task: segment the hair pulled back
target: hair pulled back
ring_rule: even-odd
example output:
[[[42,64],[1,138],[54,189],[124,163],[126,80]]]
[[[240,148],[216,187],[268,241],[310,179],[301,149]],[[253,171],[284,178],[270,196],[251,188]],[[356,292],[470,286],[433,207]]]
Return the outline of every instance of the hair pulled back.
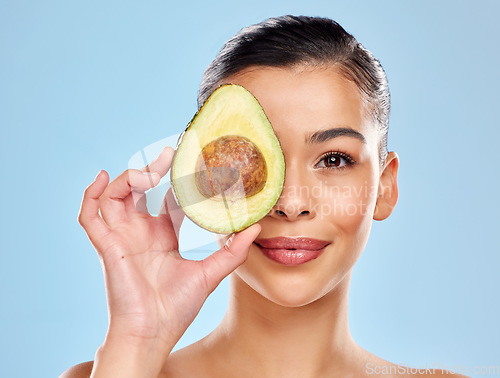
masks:
[[[225,44],[204,73],[198,96],[198,107],[200,107],[225,78],[252,66],[289,67],[302,64],[315,65],[335,65],[344,76],[356,84],[371,107],[371,114],[379,130],[379,156],[382,164],[387,155],[387,141],[390,107],[390,94],[386,75],[379,61],[350,34],[334,21],[327,18],[288,15],[269,19],[258,24],[247,27],[241,30]]]

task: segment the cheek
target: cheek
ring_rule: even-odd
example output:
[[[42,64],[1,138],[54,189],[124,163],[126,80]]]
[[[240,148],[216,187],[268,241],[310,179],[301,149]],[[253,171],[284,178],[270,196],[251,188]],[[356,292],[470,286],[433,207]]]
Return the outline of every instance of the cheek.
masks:
[[[357,181],[352,179],[352,182],[330,187],[335,188],[330,195],[322,197],[320,201],[324,211],[320,216],[323,224],[331,230],[334,241],[332,245],[331,253],[325,261],[325,266],[329,267],[324,277],[329,283],[326,287],[326,291],[330,290],[337,285],[339,281],[352,268],[364,249],[368,240],[371,228],[377,193],[373,188],[375,180]]]
[[[374,180],[366,180],[362,181],[354,179],[341,185],[327,182],[321,196],[317,197],[317,202],[316,206],[318,210],[317,215],[325,222],[331,223],[340,231],[346,235],[357,234],[356,230],[372,220],[376,199],[376,192],[374,184]]]

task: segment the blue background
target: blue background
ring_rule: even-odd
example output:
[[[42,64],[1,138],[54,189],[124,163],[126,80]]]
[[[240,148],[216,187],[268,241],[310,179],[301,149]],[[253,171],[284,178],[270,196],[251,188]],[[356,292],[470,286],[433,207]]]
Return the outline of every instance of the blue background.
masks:
[[[289,13],[326,16],[337,20],[379,58],[388,74],[393,102],[389,148],[400,153],[400,200],[394,214],[386,221],[374,224],[371,239],[355,269],[350,296],[350,325],[355,340],[366,349],[392,362],[418,366],[437,364],[445,368],[484,366],[500,365],[499,243],[499,138],[500,38],[499,1],[280,1],[220,2],[114,1],[0,1],[0,77],[1,173],[0,309],[2,377],[54,377],[75,363],[92,359],[106,332],[107,316],[103,282],[98,259],[76,219],[83,190],[101,168],[115,176],[128,167],[129,159],[138,151],[183,129],[196,110],[196,95],[203,71],[224,42],[242,27],[270,17]],[[225,311],[228,286],[225,280],[179,343],[179,347],[201,338],[217,325]],[[201,239],[197,250],[185,253],[188,258],[201,258],[216,245],[203,246]]]

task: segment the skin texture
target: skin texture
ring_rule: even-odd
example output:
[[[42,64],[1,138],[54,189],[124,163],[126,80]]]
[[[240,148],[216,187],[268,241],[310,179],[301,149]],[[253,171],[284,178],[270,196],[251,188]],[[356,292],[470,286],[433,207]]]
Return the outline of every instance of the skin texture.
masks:
[[[333,67],[298,66],[291,68],[254,67],[227,78],[225,82],[243,85],[258,99],[271,122],[279,139],[285,156],[286,170],[284,192],[271,212],[254,226],[236,235],[227,251],[222,248],[205,264],[182,261],[176,252],[167,253],[173,260],[158,266],[171,276],[163,283],[171,292],[150,284],[155,290],[143,292],[162,296],[166,301],[149,301],[141,307],[164,305],[159,312],[150,310],[147,316],[140,316],[139,329],[135,320],[125,315],[125,322],[111,322],[106,341],[97,353],[97,369],[88,363],[70,369],[64,377],[103,376],[125,376],[112,371],[123,364],[140,376],[183,377],[367,377],[367,364],[380,369],[397,366],[375,356],[358,346],[351,336],[348,323],[348,288],[353,267],[366,245],[373,219],[383,220],[391,214],[398,199],[397,176],[399,162],[397,154],[392,151],[380,165],[378,151],[379,134],[369,114],[369,106],[354,83],[347,80]],[[197,313],[204,299],[220,280],[232,271],[229,305],[223,321],[211,334],[194,344],[168,355],[178,339]],[[267,258],[253,240],[278,236],[318,238],[328,243],[320,257],[301,265],[285,266]],[[354,130],[363,137],[343,135],[313,143],[309,140],[315,133],[338,128]],[[107,288],[110,313],[114,312],[121,292]],[[210,280],[210,288],[203,287],[197,278],[200,268]],[[134,307],[118,301],[120,313],[128,314]],[[105,257],[96,235],[90,232],[99,254]],[[88,196],[98,199],[104,189],[95,188]],[[150,330],[164,336],[152,344]],[[146,299],[143,294],[133,305],[137,306]],[[376,374],[379,377],[411,375]],[[120,356],[121,348],[125,348],[126,359]],[[446,375],[441,371],[435,370],[433,376]],[[151,326],[162,319],[161,328]],[[164,170],[170,164],[158,163]],[[227,260],[222,252],[231,252]],[[172,224],[179,224],[171,214]],[[189,285],[187,291],[178,283]],[[325,157],[330,153],[336,153],[336,157]],[[162,312],[173,312],[166,318]],[[141,339],[143,344],[131,340]]]

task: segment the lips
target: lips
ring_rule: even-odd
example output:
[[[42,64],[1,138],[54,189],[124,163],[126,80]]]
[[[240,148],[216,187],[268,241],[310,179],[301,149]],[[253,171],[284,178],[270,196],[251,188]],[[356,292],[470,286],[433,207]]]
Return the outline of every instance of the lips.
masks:
[[[306,238],[300,237],[296,238],[280,237],[275,237],[277,238],[258,239],[254,242],[259,248],[265,256],[278,263],[285,265],[299,265],[315,259],[320,256],[326,246],[330,244],[329,242],[316,239]]]

